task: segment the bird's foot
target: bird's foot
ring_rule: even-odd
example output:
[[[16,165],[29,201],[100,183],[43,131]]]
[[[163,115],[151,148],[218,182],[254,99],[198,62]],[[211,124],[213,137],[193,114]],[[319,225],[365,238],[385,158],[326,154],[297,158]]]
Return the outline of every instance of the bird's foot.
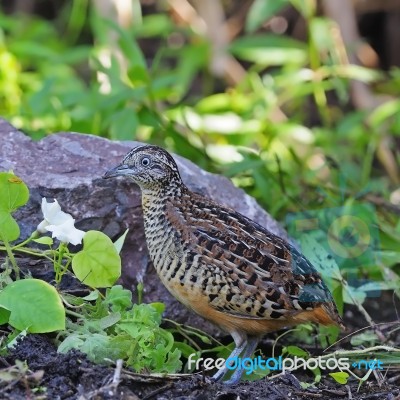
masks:
[[[219,370],[216,374],[209,378],[210,381],[214,383],[221,383],[225,385],[234,385],[240,382],[242,373],[242,371],[240,370],[235,371],[230,378],[224,381],[225,380],[223,380],[228,371]]]

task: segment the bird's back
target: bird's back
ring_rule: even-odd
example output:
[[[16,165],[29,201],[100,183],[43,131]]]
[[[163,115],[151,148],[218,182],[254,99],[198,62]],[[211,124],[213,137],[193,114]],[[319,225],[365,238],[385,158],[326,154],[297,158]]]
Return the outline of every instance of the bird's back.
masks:
[[[173,194],[165,192],[161,195],[143,195],[143,203],[147,243],[152,261],[161,279],[170,292],[183,303],[198,313],[229,331],[236,329],[243,329],[250,334],[260,334],[305,321],[311,321],[327,324],[342,324],[331,295],[315,268],[292,246],[251,220],[233,210],[216,203],[201,195],[189,191],[185,186]]]

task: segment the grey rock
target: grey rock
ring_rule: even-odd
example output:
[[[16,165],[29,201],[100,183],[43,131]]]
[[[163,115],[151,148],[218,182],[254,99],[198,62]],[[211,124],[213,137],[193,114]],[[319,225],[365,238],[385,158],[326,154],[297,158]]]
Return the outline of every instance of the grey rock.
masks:
[[[148,259],[143,227],[140,192],[138,187],[123,178],[103,180],[102,176],[106,170],[120,163],[124,155],[139,142],[117,142],[91,135],[65,132],[50,135],[39,141],[34,141],[5,121],[0,119],[0,171],[12,170],[25,181],[30,191],[30,201],[14,215],[20,224],[23,239],[31,234],[42,219],[40,208],[41,198],[57,199],[63,210],[73,215],[77,222],[76,227],[83,230],[101,230],[115,240],[129,227],[129,232],[122,251],[123,267],[122,283],[135,293],[137,282],[143,279],[145,291],[145,302],[162,301],[166,303],[166,317],[195,326],[213,333],[217,332],[207,322],[190,312],[171,297],[158,278]],[[257,204],[255,200],[233,185],[227,178],[206,172],[182,157],[175,156],[183,180],[189,188],[208,196],[222,204],[229,206],[261,224],[275,234],[286,237],[282,228]]]

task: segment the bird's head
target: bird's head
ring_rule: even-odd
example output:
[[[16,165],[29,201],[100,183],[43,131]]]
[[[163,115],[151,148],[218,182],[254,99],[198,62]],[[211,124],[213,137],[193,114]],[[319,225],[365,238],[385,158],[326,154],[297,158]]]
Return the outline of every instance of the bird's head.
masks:
[[[126,176],[130,178],[143,189],[147,189],[156,188],[162,186],[170,186],[174,184],[182,184],[181,178],[176,164],[171,155],[166,151],[159,147],[151,145],[144,145],[132,149],[124,158],[121,164],[111,169],[104,174],[103,178],[109,178],[119,176]]]

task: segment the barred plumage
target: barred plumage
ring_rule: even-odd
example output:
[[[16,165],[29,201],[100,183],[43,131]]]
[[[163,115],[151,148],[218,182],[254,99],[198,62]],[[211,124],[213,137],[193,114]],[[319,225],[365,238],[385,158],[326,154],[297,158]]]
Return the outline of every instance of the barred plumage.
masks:
[[[231,334],[237,345],[232,355],[250,356],[263,334],[306,321],[343,326],[332,297],[320,275],[306,258],[287,242],[271,233],[255,222],[235,211],[189,190],[182,182],[177,166],[171,155],[159,147],[146,145],[135,148],[125,157],[121,165],[107,172],[105,178],[121,175],[128,176],[141,187],[146,239],[150,256],[160,278],[172,295],[185,305]],[[227,383],[235,383],[240,379],[242,371],[237,370]],[[217,380],[222,379],[227,371],[221,370],[213,376]]]

